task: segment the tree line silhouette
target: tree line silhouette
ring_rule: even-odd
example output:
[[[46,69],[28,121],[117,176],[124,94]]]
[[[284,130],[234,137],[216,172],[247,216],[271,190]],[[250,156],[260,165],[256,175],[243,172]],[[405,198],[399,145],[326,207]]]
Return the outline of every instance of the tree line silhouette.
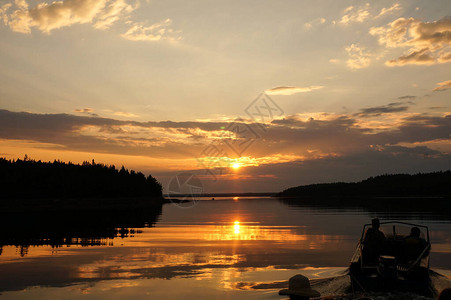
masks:
[[[341,182],[333,183],[315,184],[293,187],[280,192],[277,196],[282,197],[342,197],[363,196],[386,197],[407,197],[411,196],[418,197],[438,196],[447,197],[451,197],[451,170],[428,173],[419,173],[414,175],[404,174],[395,174],[391,175],[387,174],[369,178],[359,182],[347,183]]]
[[[85,198],[89,197],[98,198],[139,197],[162,198],[162,186],[155,178],[150,175],[146,177],[143,173],[125,169],[123,165],[119,170],[113,165],[98,164],[93,159],[92,162],[85,161],[81,164],[67,163],[57,160],[50,162],[37,161],[29,158],[26,154],[24,159],[10,160],[0,157],[0,199],[59,198]]]

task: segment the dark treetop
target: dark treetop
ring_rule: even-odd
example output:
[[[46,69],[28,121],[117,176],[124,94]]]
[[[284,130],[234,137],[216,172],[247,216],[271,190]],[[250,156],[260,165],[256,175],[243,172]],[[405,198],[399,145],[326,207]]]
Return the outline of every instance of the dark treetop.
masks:
[[[155,178],[150,175],[146,177],[143,173],[127,170],[123,167],[119,170],[112,166],[85,161],[81,164],[66,163],[56,160],[52,163],[32,160],[25,156],[24,160],[7,160],[0,157],[0,199],[37,198],[90,198],[146,197],[155,198],[162,198],[162,186]]]

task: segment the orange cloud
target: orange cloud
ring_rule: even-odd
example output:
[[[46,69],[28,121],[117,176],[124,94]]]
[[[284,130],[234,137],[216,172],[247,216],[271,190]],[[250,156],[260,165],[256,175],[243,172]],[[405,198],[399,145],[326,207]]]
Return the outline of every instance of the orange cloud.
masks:
[[[451,89],[451,80],[447,80],[449,81],[445,81],[443,82],[437,83],[438,87],[434,88],[433,91],[444,91],[448,89]]]
[[[350,6],[344,10],[344,14],[340,21],[338,22],[341,24],[347,25],[351,23],[361,23],[370,17],[369,9],[370,5],[371,4],[367,3],[366,4],[358,8],[354,7],[355,6]]]
[[[147,26],[143,23],[128,20],[128,15],[140,6],[138,1],[134,5],[127,3],[126,0],[71,0],[55,1],[51,3],[42,2],[37,4],[34,8],[29,9],[26,0],[15,0],[15,6],[8,4],[0,6],[0,19],[14,31],[29,34],[34,27],[45,33],[50,34],[53,30],[78,24],[91,24],[94,28],[102,30],[108,29],[115,23],[121,20],[130,26],[128,30],[121,35],[123,38],[134,41],[180,40],[179,32],[175,32],[170,26],[172,21],[169,19]]]
[[[125,39],[133,41],[151,41],[168,40],[175,41],[180,39],[179,32],[176,32],[170,27],[172,23],[172,19],[166,19],[164,21],[147,26],[142,23],[137,22],[132,24],[128,31],[121,35]]]
[[[398,48],[407,47],[411,48],[407,52],[396,59],[393,59],[386,62],[387,66],[401,66],[409,64],[424,65],[428,65],[440,63],[445,63],[451,61],[451,17],[446,17],[437,21],[429,22],[425,22],[412,18],[399,18],[384,27],[371,27],[370,34],[378,37],[379,44],[384,45],[389,48]]]
[[[267,94],[272,95],[292,95],[298,93],[310,92],[311,91],[321,89],[324,87],[322,86],[311,86],[305,87],[285,86],[279,86],[270,89],[266,91]]]
[[[363,47],[357,44],[351,44],[351,45],[345,48],[345,49],[349,56],[349,58],[346,63],[349,68],[354,70],[368,67],[370,65],[371,61],[372,54],[371,54]]]

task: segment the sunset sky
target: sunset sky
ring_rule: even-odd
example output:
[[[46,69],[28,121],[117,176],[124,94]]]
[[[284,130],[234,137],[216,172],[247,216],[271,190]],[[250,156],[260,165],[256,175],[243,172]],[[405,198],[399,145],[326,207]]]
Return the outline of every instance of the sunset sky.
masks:
[[[58,159],[79,163],[86,159],[121,166],[154,175],[165,187],[173,176],[183,171],[198,174],[206,192],[255,192],[278,191],[296,185],[322,182],[358,180],[386,173],[411,173],[451,169],[451,1],[288,1],[74,0],[54,1],[0,0],[0,157],[23,158],[25,154],[36,160],[52,161]]]

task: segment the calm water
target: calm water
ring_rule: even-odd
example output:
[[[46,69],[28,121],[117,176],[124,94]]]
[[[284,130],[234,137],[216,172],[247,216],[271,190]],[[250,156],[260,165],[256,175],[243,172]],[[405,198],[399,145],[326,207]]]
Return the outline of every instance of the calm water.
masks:
[[[102,298],[117,299],[129,298],[154,299],[287,299],[278,295],[277,282],[285,281],[293,275],[301,273],[312,279],[333,276],[342,272],[348,266],[364,223],[376,216],[382,219],[401,219],[429,226],[432,245],[431,267],[449,275],[451,268],[451,219],[439,213],[429,212],[371,212],[360,209],[342,209],[293,206],[271,198],[218,198],[214,201],[198,201],[194,207],[182,208],[173,204],[166,204],[160,209],[120,215],[103,214],[91,215],[81,214],[55,217],[44,215],[14,216],[2,223],[0,266],[0,292],[4,299],[68,299],[75,298],[98,299]]]

